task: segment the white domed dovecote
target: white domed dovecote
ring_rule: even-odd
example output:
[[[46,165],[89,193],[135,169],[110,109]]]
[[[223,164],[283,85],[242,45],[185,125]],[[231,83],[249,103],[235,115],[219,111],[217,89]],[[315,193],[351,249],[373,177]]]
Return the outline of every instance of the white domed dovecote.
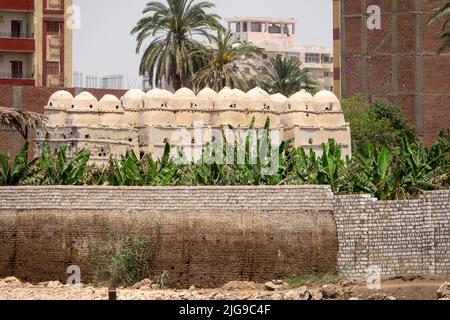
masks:
[[[120,100],[122,108],[123,108],[125,113],[124,120],[125,123],[132,127],[136,126],[139,111],[141,111],[144,106],[144,100],[146,96],[145,92],[141,90],[137,89],[133,89],[126,92],[124,96],[122,96]]]
[[[204,126],[208,124],[204,122],[201,112],[199,112],[199,102],[197,97],[193,91],[187,88],[181,88],[175,92],[174,97],[174,106],[176,114],[176,123],[178,127],[193,127],[194,123],[198,123]]]
[[[99,114],[98,109],[98,102],[97,98],[90,93],[86,91],[79,93],[73,100],[73,103],[71,107],[68,111],[68,115],[66,121],[68,125],[76,126],[81,127],[85,127],[98,126],[100,122]]]
[[[107,94],[100,99],[98,103],[98,108],[100,115],[100,125],[107,127],[122,127],[128,124],[123,121],[124,110],[123,109],[120,101],[117,97],[113,95]]]
[[[285,96],[282,94],[278,93],[270,96],[272,102],[273,108],[276,112],[280,114],[286,110],[287,108],[288,103],[289,99]]]
[[[46,126],[50,127],[54,127],[63,126],[66,120],[67,112],[73,104],[73,97],[71,93],[67,91],[62,90],[56,92],[51,95],[46,106],[44,108],[44,113],[47,118]]]
[[[155,88],[147,92],[145,96],[144,102],[145,108],[141,109],[137,123],[137,127],[141,128],[148,127],[159,127],[163,126],[168,127],[176,127],[176,122],[174,110],[174,94],[166,90],[159,89]]]
[[[317,113],[317,119],[320,126],[327,126],[331,127],[336,126],[341,126],[345,124],[345,121],[339,100],[334,93],[326,90],[322,90],[315,95],[313,99],[314,109]]]
[[[218,127],[225,126],[240,127],[244,128],[244,127],[248,126],[244,107],[245,100],[238,96],[238,93],[234,92],[230,88],[226,87],[219,92],[217,96],[215,106],[215,110],[212,119],[212,125]]]
[[[197,95],[199,109],[207,111],[211,111],[214,109],[215,105],[215,99],[216,101],[218,95],[217,92],[208,87],[206,87],[200,91]]]
[[[280,121],[276,121],[276,113],[274,113],[274,107],[271,103],[270,95],[265,91],[258,87],[257,87],[247,92],[245,101],[246,105],[247,115],[247,121],[249,124],[254,116],[255,120],[254,127],[259,128],[264,127],[266,122],[267,118],[270,118],[271,127],[278,126]]]
[[[281,117],[281,122],[283,126],[287,128],[295,126],[308,127],[314,127],[318,125],[315,112],[313,106],[313,99],[312,95],[305,90],[301,90],[293,95],[288,99],[287,108]]]

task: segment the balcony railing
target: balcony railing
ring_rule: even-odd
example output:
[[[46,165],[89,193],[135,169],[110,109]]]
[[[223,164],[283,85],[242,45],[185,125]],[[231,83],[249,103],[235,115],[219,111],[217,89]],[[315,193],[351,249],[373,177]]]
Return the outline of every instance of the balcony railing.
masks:
[[[8,32],[0,32],[0,38],[16,38],[29,39],[33,39],[34,37],[34,33],[26,33]]]
[[[33,79],[34,77],[35,76],[31,73],[19,73],[21,72],[14,73],[0,72],[0,78],[15,79]]]

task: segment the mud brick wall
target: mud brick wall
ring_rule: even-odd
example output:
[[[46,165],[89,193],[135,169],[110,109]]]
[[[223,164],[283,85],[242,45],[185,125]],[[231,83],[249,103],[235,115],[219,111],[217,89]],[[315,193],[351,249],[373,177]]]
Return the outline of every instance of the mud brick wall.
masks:
[[[368,267],[379,267],[383,275],[416,274],[435,274],[446,275],[450,274],[450,190],[429,192],[415,200],[399,201],[379,201],[366,195],[346,196],[337,196],[335,209],[334,213],[338,232],[339,252],[338,269],[341,274],[349,276],[360,276],[366,273]]]
[[[67,278],[66,267],[72,264],[80,265],[83,283],[90,282],[92,274],[88,259],[89,248],[109,234],[115,240],[120,240],[132,231],[139,230],[150,237],[152,244],[152,257],[150,263],[153,277],[165,270],[169,272],[170,286],[188,287],[192,284],[199,287],[216,287],[232,280],[247,280],[264,281],[296,274],[322,272],[335,272],[337,261],[337,237],[333,214],[333,196],[329,187],[299,187],[135,188],[60,187],[23,188],[0,188],[0,277],[11,275],[33,282],[55,279],[65,282]]]

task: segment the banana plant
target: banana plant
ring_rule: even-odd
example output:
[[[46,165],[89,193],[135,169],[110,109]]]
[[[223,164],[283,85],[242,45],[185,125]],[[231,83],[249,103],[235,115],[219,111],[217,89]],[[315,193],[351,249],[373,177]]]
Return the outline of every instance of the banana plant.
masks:
[[[37,179],[41,185],[81,185],[85,184],[85,178],[86,168],[91,155],[88,149],[82,149],[70,159],[67,158],[67,145],[64,145],[58,148],[55,155],[51,152],[49,144],[47,142],[44,147],[43,151],[38,159],[38,163],[39,171]]]
[[[28,179],[32,178],[36,171],[36,165],[37,159],[34,159],[28,163],[27,159],[28,157],[29,143],[27,140],[19,153],[15,158],[12,164],[10,164],[10,159],[7,153],[0,153],[0,185],[6,186],[11,185],[18,185],[25,184]]]

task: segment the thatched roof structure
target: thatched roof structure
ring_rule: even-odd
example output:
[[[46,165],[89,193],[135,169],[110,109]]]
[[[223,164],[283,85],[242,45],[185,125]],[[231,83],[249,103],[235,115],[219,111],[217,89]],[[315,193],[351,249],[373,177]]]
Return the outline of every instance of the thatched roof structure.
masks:
[[[0,105],[0,127],[8,127],[17,130],[26,140],[28,137],[28,130],[34,130],[38,128],[45,128],[45,123],[46,117],[43,115],[35,112],[19,110],[11,108],[1,107]]]

